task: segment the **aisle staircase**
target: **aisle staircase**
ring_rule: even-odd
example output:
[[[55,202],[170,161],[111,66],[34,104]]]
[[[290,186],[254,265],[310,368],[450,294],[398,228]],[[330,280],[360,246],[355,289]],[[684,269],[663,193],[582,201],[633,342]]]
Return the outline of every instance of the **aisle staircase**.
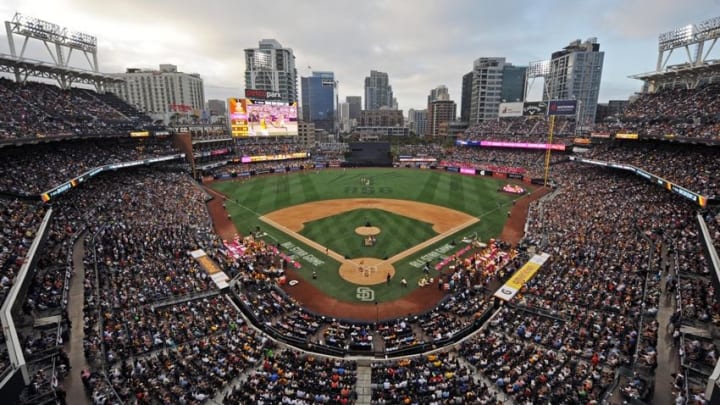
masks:
[[[372,397],[371,382],[371,375],[372,371],[369,364],[363,364],[363,362],[359,362],[357,368],[357,376],[356,389],[358,397],[356,404],[359,405],[370,405]]]

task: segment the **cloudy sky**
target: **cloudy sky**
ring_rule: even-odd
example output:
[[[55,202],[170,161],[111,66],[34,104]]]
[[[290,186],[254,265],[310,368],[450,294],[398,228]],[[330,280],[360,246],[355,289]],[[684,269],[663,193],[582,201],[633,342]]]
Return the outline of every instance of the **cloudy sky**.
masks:
[[[429,90],[439,85],[447,85],[451,98],[459,102],[462,75],[471,69],[473,60],[479,57],[503,56],[516,66],[546,58],[575,39],[597,38],[606,57],[599,100],[625,99],[640,88],[641,83],[626,76],[654,70],[657,58],[657,38],[660,33],[720,15],[720,0],[502,0],[268,0],[264,1],[172,0],[5,0],[0,3],[0,17],[9,21],[16,11],[98,37],[100,68],[103,72],[122,72],[128,67],[156,68],[159,63],[175,63],[181,71],[200,73],[204,79],[207,98],[224,98],[242,95],[244,66],[243,49],[256,47],[261,38],[275,38],[284,46],[294,49],[299,76],[309,75],[310,69],[334,71],[339,84],[341,97],[363,94],[363,81],[371,69],[388,72],[400,109],[424,108]],[[46,58],[46,49],[39,43],[29,49],[28,57]],[[87,64],[79,53],[70,60],[76,67],[87,68]],[[3,29],[0,38],[0,53],[10,53]],[[676,52],[670,62],[685,63],[685,52]]]

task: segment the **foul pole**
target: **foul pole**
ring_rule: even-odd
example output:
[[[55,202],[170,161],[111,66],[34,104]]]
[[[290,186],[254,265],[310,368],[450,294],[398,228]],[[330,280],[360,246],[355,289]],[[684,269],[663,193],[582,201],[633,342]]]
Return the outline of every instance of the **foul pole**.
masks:
[[[544,185],[544,187],[547,187],[548,179],[549,175],[550,165],[551,151],[552,151],[551,147],[553,140],[553,136],[555,120],[555,115],[551,115],[549,118],[549,127],[548,138],[545,157]]]

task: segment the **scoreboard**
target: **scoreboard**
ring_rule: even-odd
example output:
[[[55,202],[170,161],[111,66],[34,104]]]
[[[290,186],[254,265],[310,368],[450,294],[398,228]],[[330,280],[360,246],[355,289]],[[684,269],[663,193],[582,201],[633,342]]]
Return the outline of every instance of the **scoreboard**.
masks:
[[[298,107],[296,101],[286,101],[277,99],[278,94],[261,90],[246,90],[246,94],[257,98],[228,98],[228,110],[230,129],[233,137],[276,136],[293,136],[298,135]]]

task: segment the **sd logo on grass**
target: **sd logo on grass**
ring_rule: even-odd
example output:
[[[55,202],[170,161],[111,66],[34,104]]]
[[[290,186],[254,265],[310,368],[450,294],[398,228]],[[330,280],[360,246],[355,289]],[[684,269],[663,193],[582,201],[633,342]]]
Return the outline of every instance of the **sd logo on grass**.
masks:
[[[357,287],[356,294],[357,299],[361,301],[374,301],[375,297],[374,290],[368,287],[360,286],[362,287]]]

